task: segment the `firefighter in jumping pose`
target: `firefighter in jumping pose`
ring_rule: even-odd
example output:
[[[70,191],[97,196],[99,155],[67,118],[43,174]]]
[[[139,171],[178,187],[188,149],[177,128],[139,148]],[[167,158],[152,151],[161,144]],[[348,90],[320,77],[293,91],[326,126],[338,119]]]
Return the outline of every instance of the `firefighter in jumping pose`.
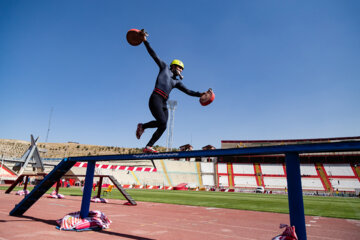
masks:
[[[150,128],[157,128],[149,141],[146,146],[143,150],[143,152],[155,153],[159,152],[152,147],[155,143],[162,135],[166,129],[167,125],[168,117],[167,100],[172,89],[176,88],[185,93],[191,96],[197,97],[201,97],[204,93],[197,92],[187,89],[182,82],[183,77],[181,74],[184,68],[183,62],[177,59],[174,59],[169,66],[159,58],[151,47],[149,43],[146,38],[147,34],[143,32],[144,39],[143,40],[145,46],[147,50],[150,55],[155,61],[159,68],[159,73],[156,80],[155,87],[150,97],[149,102],[149,107],[152,114],[155,120],[145,123],[140,123],[137,125],[136,136],[139,140],[145,129]]]

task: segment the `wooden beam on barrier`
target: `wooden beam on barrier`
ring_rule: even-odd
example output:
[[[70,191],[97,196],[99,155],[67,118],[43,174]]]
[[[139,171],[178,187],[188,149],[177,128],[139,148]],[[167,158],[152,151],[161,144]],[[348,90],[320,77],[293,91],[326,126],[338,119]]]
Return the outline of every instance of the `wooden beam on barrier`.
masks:
[[[99,179],[97,198],[100,198],[101,196],[102,186],[103,178],[109,178],[119,191],[131,205],[136,205],[136,203],[126,191],[121,186],[112,175],[94,175],[93,178],[94,178],[98,177]],[[86,175],[76,175],[73,174],[69,175],[65,175],[62,177],[86,177]],[[59,194],[59,188],[61,184],[60,181],[62,180],[58,179],[60,180],[56,183],[56,194]]]
[[[203,150],[190,151],[170,152],[159,153],[141,154],[131,154],[109,155],[89,156],[69,157],[68,161],[84,162],[101,161],[124,160],[142,160],[163,159],[182,158],[205,157],[239,156],[244,155],[259,155],[282,154],[296,152],[300,154],[303,153],[335,152],[350,151],[360,151],[360,141],[347,141],[345,142],[319,143],[305,144],[282,145],[259,147],[237,148],[225,149]]]
[[[18,177],[9,187],[5,192],[7,194],[8,194],[21,182],[22,182],[24,177],[26,177],[26,182],[28,181],[28,177],[30,176],[34,176],[36,177],[40,176],[44,177],[47,175],[44,173],[39,173],[35,174],[22,174],[19,176]],[[26,186],[24,182],[24,186],[23,190],[26,190],[27,187],[27,183]]]

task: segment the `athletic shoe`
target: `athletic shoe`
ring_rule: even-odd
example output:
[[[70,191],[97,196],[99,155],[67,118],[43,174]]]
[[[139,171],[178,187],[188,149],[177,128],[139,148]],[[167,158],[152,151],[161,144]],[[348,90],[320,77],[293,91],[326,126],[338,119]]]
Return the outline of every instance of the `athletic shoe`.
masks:
[[[143,150],[144,153],[158,153],[158,151],[157,151],[153,148],[149,146],[146,146]]]
[[[142,126],[143,126],[140,122],[137,126],[136,135],[137,139],[140,139],[141,135],[143,134],[144,130]]]

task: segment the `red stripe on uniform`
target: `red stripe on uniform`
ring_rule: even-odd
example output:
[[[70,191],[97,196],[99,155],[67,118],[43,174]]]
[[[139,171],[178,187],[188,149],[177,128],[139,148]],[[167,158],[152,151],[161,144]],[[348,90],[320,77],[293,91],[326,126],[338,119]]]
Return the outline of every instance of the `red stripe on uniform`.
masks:
[[[163,90],[156,88],[155,87],[154,92],[160,95],[165,99],[169,98],[168,97],[168,96]]]

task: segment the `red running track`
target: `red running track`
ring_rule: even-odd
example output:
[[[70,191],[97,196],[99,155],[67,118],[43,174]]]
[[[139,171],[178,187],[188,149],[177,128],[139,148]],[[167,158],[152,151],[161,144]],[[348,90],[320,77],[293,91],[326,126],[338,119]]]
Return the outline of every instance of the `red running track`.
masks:
[[[0,240],[14,240],[33,239],[40,240],[69,239],[84,240],[133,239],[144,240],[151,239],[164,240],[181,239],[194,240],[204,239],[208,240],[231,239],[242,239],[247,240],[270,239],[283,231],[279,227],[280,223],[289,224],[289,216],[285,214],[259,212],[225,209],[141,202],[136,206],[128,206],[122,204],[127,201],[109,199],[109,203],[91,203],[90,210],[101,210],[112,222],[110,228],[99,232],[94,231],[78,232],[57,230],[55,221],[68,213],[80,210],[82,197],[68,196],[64,199],[51,199],[44,196],[38,201],[21,217],[9,216],[9,213],[23,197],[12,194],[4,194],[4,191],[0,191]],[[342,239],[355,240],[360,239],[360,221],[330,218],[306,216],[307,236],[309,240],[338,240]]]

